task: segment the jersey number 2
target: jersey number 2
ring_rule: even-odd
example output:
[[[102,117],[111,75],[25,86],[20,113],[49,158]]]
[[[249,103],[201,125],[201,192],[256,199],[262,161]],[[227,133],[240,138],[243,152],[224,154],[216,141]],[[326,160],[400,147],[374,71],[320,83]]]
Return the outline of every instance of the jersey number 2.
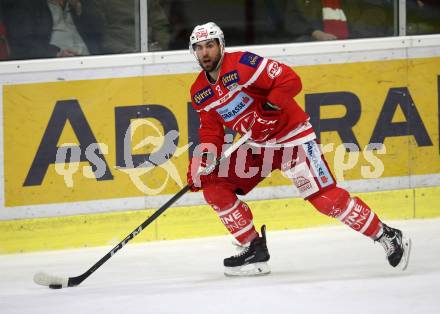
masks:
[[[218,93],[218,96],[222,96],[223,94],[223,92],[220,85],[217,85],[215,88]]]

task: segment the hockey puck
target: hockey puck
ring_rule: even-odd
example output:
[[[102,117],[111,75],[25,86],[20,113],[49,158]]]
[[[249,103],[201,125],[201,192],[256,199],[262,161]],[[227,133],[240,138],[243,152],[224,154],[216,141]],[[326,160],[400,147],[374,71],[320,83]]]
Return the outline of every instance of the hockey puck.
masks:
[[[60,284],[51,284],[50,283],[49,288],[54,289],[61,289],[62,287],[62,285]]]

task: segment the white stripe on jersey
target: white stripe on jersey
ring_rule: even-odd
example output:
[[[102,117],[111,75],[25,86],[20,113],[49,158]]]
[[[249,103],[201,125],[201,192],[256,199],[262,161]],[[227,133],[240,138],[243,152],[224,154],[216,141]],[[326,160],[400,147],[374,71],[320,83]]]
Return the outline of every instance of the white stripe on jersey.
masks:
[[[311,128],[312,128],[312,125],[307,121],[305,121],[305,122],[301,124],[296,128],[283,137],[277,140],[278,143],[281,143]]]

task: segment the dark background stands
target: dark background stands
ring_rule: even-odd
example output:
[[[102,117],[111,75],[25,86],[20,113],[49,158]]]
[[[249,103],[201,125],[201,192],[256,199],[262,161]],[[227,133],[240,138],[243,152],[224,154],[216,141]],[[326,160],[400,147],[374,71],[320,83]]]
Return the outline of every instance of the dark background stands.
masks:
[[[0,60],[5,60],[9,59],[9,48],[6,31],[6,28],[3,22],[3,14],[1,4],[0,6]]]
[[[139,34],[139,30],[136,29],[136,19],[139,15],[139,0],[96,0],[100,13],[103,17],[104,23],[104,30],[102,46],[104,53],[131,53],[140,51],[140,38],[136,38]],[[148,0],[148,51],[168,50],[170,42],[170,29],[169,20],[163,7],[163,1],[153,0]]]
[[[4,17],[4,21],[8,34],[8,38],[11,50],[11,59],[28,59],[56,57],[61,48],[50,44],[53,25],[52,15],[48,5],[47,0],[2,0],[2,4]],[[102,32],[102,22],[98,15],[93,1],[81,1],[82,7],[81,14],[77,14],[73,9],[71,13],[76,27],[79,33],[91,54],[99,54],[101,51],[100,47]]]

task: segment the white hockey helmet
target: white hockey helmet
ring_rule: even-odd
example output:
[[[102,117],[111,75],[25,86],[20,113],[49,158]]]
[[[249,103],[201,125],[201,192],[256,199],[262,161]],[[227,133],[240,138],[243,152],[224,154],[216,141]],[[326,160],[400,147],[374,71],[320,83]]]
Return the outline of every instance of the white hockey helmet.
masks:
[[[209,22],[205,24],[198,25],[194,28],[191,34],[189,44],[189,49],[192,54],[194,54],[194,45],[199,42],[211,39],[218,39],[221,48],[222,58],[224,51],[225,45],[225,41],[223,31],[213,22]]]

